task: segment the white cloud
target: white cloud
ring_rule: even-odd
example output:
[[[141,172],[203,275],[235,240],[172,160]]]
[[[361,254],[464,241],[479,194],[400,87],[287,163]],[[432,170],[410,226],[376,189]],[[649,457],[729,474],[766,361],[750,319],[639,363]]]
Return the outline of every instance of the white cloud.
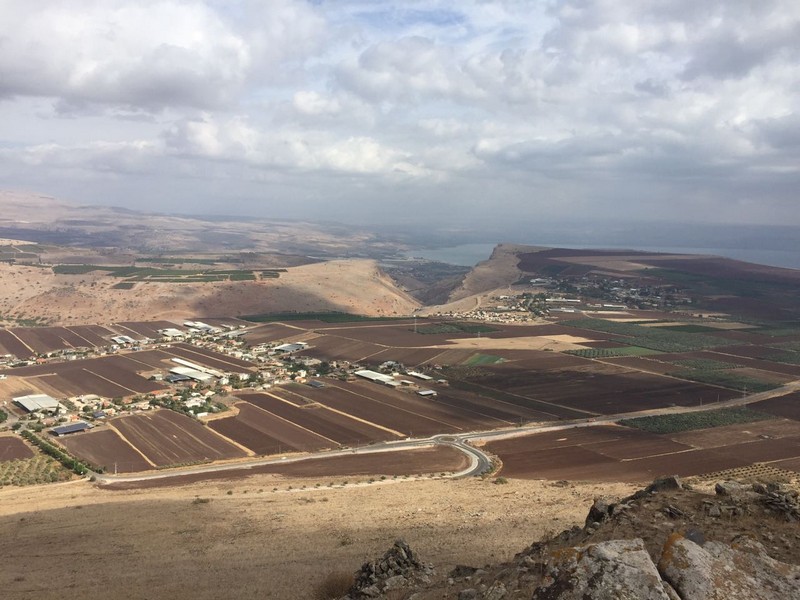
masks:
[[[326,2],[240,0],[236,2],[86,0],[79,5],[60,2],[8,0],[0,5],[0,162],[0,172],[10,185],[63,184],[66,172],[100,173],[106,182],[116,179],[122,204],[133,178],[152,174],[167,203],[182,184],[197,192],[245,185],[255,207],[259,196],[285,194],[285,199],[337,197],[336,217],[365,202],[418,202],[427,208],[467,202],[474,213],[551,215],[580,205],[582,214],[664,215],[664,206],[679,197],[703,207],[695,212],[711,220],[729,205],[737,218],[800,223],[793,187],[800,186],[797,85],[800,74],[800,5],[789,0],[742,1],[558,0],[549,3],[415,0],[392,5],[361,0]],[[108,184],[99,192],[86,185],[86,196],[107,200]]]

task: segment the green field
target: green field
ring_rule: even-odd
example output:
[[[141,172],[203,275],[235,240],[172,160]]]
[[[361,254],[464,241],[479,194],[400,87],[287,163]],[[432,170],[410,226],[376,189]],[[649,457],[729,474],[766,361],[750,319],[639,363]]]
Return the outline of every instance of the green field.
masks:
[[[680,331],[665,331],[663,327],[648,327],[627,323],[620,323],[599,319],[585,318],[562,322],[562,325],[573,327],[580,329],[620,335],[628,338],[624,341],[632,346],[637,346],[665,352],[682,352],[705,349],[730,344],[728,340],[699,333],[691,333]]]
[[[186,258],[166,257],[157,258],[155,257],[145,257],[143,258],[137,258],[136,262],[164,264],[195,264],[212,265],[219,264],[220,260],[214,259]]]
[[[420,325],[416,327],[416,333],[423,334],[453,334],[474,333],[472,334],[487,333],[497,331],[497,329],[486,325],[474,323],[452,322],[436,323]]]
[[[774,416],[743,407],[721,409],[669,415],[660,415],[621,420],[619,424],[658,434],[666,434],[738,424],[774,419]]]
[[[262,323],[313,320],[329,323],[339,323],[369,321],[378,321],[407,320],[409,317],[376,317],[346,313],[336,312],[317,312],[287,313],[269,313],[254,315],[249,315],[238,317],[246,321]]]
[[[709,359],[682,359],[673,361],[672,363],[683,368],[688,369],[704,371],[712,371],[738,368],[742,365]]]
[[[675,332],[694,333],[698,333],[715,332],[720,330],[715,328],[701,325],[691,324],[677,324],[675,325],[669,325],[659,326],[658,329],[666,330]]]
[[[768,357],[768,360],[787,364],[800,365],[800,352],[788,351],[786,352],[778,352],[774,354],[770,354]]]
[[[504,362],[504,358],[498,356],[482,354],[479,353],[472,356],[461,364],[468,366],[475,366],[493,364]]]
[[[53,458],[43,454],[37,453],[34,457],[0,462],[0,488],[7,486],[22,486],[70,480],[73,474]]]
[[[782,350],[796,352],[800,352],[800,341],[788,341],[790,342],[785,342],[769,344],[770,347]]]
[[[670,376],[678,378],[727,388],[745,392],[755,393],[767,391],[781,386],[777,383],[767,382],[731,371],[717,370],[708,371],[688,369],[667,374]]]
[[[617,348],[589,348],[563,351],[563,353],[586,358],[607,358],[627,356],[646,356],[650,355],[661,354],[660,351],[642,347],[632,346],[626,346]]]
[[[56,265],[51,268],[55,274],[80,275],[95,271],[105,272],[110,276],[125,279],[129,282],[186,283],[199,283],[229,281],[255,281],[258,277],[265,278],[278,278],[281,272],[286,272],[286,269],[248,270],[176,269],[149,267],[120,266],[92,265]],[[131,289],[117,286],[116,289]]]

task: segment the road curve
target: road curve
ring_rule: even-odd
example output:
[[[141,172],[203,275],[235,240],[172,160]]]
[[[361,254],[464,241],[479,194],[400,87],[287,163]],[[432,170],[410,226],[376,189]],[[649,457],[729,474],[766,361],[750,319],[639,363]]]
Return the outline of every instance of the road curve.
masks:
[[[266,458],[220,464],[210,464],[187,468],[130,475],[115,475],[91,472],[89,476],[101,484],[124,483],[225,471],[245,471],[251,468],[273,464],[284,464],[324,458],[357,454],[369,454],[443,445],[451,447],[463,453],[469,460],[469,465],[464,469],[448,477],[455,478],[479,475],[490,471],[493,464],[491,456],[470,443],[504,439],[537,433],[612,424],[627,418],[646,416],[697,412],[744,405],[788,394],[800,390],[800,381],[795,381],[776,389],[701,406],[683,407],[679,406],[580,419],[563,422],[543,424],[539,423],[507,429],[481,431],[458,435],[438,434],[430,437],[381,442],[358,448],[333,450],[299,456],[275,458]]]

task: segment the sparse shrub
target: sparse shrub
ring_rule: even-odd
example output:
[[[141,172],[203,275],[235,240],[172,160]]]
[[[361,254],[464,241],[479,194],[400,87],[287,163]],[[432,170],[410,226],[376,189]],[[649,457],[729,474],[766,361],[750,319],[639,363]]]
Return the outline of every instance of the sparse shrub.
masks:
[[[504,477],[496,477],[493,483],[496,484],[507,484],[508,482],[508,480]]]
[[[210,498],[206,498],[196,497],[191,503],[197,505],[202,504],[206,504],[211,502]]]
[[[233,495],[233,490],[229,490],[225,493],[228,495]]]
[[[342,535],[339,540],[339,545],[342,546],[348,546],[352,544],[353,544],[353,539],[347,534]]]
[[[334,600],[346,595],[352,587],[354,583],[354,575],[348,572],[341,571],[328,574],[315,588],[314,595],[314,600]]]

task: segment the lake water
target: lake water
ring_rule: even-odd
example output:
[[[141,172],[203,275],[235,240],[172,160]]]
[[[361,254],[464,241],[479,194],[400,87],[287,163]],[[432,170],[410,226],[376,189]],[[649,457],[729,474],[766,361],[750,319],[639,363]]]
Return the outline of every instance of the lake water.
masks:
[[[773,250],[716,248],[668,247],[621,246],[603,245],[599,247],[613,250],[625,249],[667,253],[715,255],[753,263],[796,269],[800,269],[800,250],[796,252],[781,250]],[[410,257],[415,257],[462,266],[473,266],[482,261],[488,259],[496,244],[474,243],[430,249],[416,249],[405,254]],[[577,248],[582,249],[598,247],[597,245],[566,244],[541,244],[552,247]]]

